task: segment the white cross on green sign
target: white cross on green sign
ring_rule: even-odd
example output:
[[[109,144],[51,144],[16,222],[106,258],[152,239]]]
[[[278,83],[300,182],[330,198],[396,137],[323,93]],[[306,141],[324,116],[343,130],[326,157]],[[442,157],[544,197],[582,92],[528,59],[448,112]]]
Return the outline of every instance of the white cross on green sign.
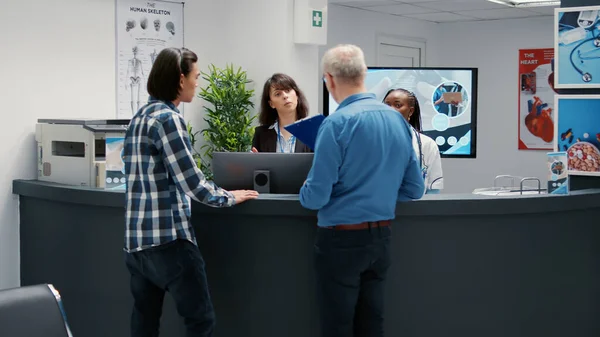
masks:
[[[313,10],[312,19],[312,26],[315,27],[322,27],[323,15],[322,11],[319,11]]]

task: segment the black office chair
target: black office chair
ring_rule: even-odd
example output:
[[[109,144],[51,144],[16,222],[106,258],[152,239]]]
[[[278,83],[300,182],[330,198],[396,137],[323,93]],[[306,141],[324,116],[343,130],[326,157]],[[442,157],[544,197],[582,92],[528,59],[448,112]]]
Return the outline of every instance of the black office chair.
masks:
[[[4,290],[0,290],[0,336],[5,337],[72,337],[68,326],[59,293],[52,285],[46,284],[28,286]]]

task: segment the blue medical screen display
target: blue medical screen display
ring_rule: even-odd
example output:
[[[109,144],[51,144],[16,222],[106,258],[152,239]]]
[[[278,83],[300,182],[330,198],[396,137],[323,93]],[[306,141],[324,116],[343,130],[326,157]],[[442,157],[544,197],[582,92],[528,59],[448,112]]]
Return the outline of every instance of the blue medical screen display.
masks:
[[[472,68],[368,68],[365,83],[368,91],[374,93],[379,101],[383,101],[385,95],[391,88],[402,88],[413,92],[420,104],[423,134],[429,136],[437,143],[442,157],[451,157],[476,158],[476,112],[477,90],[477,69]],[[327,115],[335,112],[339,106],[324,88],[324,114]]]

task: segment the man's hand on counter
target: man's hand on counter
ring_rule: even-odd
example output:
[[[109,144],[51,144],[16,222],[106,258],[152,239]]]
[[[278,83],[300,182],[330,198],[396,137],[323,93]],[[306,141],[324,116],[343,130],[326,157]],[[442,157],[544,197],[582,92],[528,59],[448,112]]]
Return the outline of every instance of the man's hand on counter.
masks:
[[[229,192],[234,195],[235,200],[235,204],[239,204],[245,202],[245,201],[258,198],[258,192],[253,190],[235,190]]]

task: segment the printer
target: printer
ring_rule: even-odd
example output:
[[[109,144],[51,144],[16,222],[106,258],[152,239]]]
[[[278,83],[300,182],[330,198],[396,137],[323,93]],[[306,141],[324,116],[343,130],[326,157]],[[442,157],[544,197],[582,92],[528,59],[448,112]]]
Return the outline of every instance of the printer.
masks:
[[[114,119],[110,120],[88,119],[39,119],[36,128],[35,138],[37,143],[37,162],[38,180],[78,186],[105,188],[109,187],[124,186],[125,181],[122,157],[123,140],[129,123],[129,119]]]

